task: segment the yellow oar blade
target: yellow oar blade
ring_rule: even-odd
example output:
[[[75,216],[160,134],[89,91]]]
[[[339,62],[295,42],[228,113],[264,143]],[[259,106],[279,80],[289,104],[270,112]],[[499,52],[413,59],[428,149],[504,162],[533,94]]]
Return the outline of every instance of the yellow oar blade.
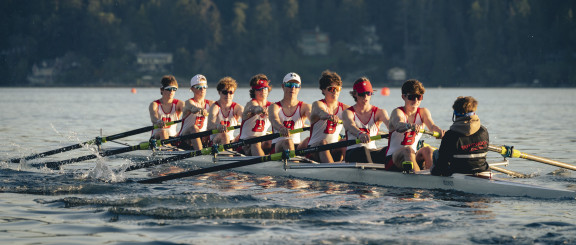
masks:
[[[512,149],[512,154],[509,154],[508,149],[507,147],[501,146],[490,145],[488,148],[490,151],[497,152],[503,155],[511,155],[511,157],[516,158],[521,158],[525,159],[539,162],[559,167],[564,168],[571,170],[576,171],[576,166],[561,162],[554,160],[541,157],[521,152],[515,149]]]

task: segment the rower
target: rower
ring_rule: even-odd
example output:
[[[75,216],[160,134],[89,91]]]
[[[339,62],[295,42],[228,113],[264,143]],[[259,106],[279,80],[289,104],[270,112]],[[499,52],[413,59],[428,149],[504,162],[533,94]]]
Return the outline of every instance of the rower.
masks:
[[[412,79],[406,81],[401,88],[402,95],[401,96],[404,102],[404,106],[395,108],[391,113],[389,125],[390,135],[385,161],[387,170],[397,171],[401,171],[411,165],[414,171],[418,171],[428,169],[432,166],[432,158],[433,150],[430,146],[417,149],[418,142],[422,134],[421,132],[425,127],[440,134],[438,138],[442,138],[444,131],[435,124],[428,109],[420,107],[425,91],[424,87],[420,81]]]
[[[178,84],[175,77],[171,75],[162,76],[161,82],[162,86],[160,89],[161,98],[150,103],[149,110],[150,117],[152,124],[158,126],[158,128],[152,131],[152,139],[167,139],[172,136],[176,136],[178,132],[175,124],[167,126],[166,123],[179,120],[182,115],[184,104],[181,100],[173,99],[178,88]]]
[[[219,96],[219,100],[213,103],[209,109],[208,124],[208,130],[216,129],[222,132],[215,135],[210,135],[211,143],[214,144],[227,144],[233,141],[237,141],[234,137],[234,130],[227,130],[228,127],[239,125],[241,120],[242,115],[244,108],[235,102],[233,102],[234,94],[237,88],[236,80],[230,77],[223,77],[218,83],[216,87]]]
[[[290,130],[292,130],[303,127],[305,121],[310,115],[311,108],[309,104],[303,102],[298,100],[298,96],[301,85],[301,79],[299,75],[291,71],[290,73],[286,74],[281,85],[283,92],[283,99],[271,105],[268,109],[268,113],[272,128],[274,133],[280,133],[281,137],[272,140],[272,152],[279,152],[287,150],[294,150],[296,145],[298,149],[306,147],[300,144],[302,142],[300,134],[290,134]]]
[[[343,113],[349,106],[343,103],[338,101],[339,96],[342,88],[342,81],[340,76],[335,72],[326,69],[322,74],[319,80],[319,87],[324,97],[323,99],[313,102],[312,105],[310,118],[311,126],[309,141],[305,143],[309,146],[318,146],[338,142],[343,125],[339,123]],[[339,162],[344,159],[346,148],[343,147],[335,149],[310,154],[306,157],[315,161],[326,163]]]
[[[489,136],[488,131],[481,123],[476,111],[478,103],[476,99],[470,96],[466,97],[461,96],[456,99],[453,105],[453,124],[443,137],[439,150],[433,152],[438,159],[435,159],[431,174],[436,175],[449,176],[453,173],[474,174],[489,170],[489,166],[486,160],[489,144]]]
[[[388,113],[384,110],[370,104],[370,101],[373,94],[372,86],[368,78],[364,77],[360,77],[354,82],[353,89],[350,93],[356,103],[345,111],[343,117],[344,128],[346,129],[346,136],[347,140],[354,139],[360,139],[362,143],[354,145],[348,147],[346,151],[345,161],[350,162],[375,163],[385,163],[381,160],[385,159],[386,148],[377,148],[375,142],[370,140],[370,136],[376,136],[382,123],[387,126],[389,121]]]
[[[247,139],[265,135],[270,125],[268,114],[268,107],[272,104],[267,99],[268,95],[271,90],[267,76],[263,74],[257,74],[250,79],[250,84],[251,88],[249,91],[251,99],[246,105],[242,117],[242,122],[239,139]],[[270,140],[265,142],[260,142],[243,146],[242,150],[246,155],[259,156],[263,156],[270,152],[271,144]]]
[[[191,80],[191,85],[190,89],[194,96],[185,102],[184,109],[184,119],[181,130],[179,134],[181,136],[201,132],[207,130],[207,124],[206,119],[208,115],[208,110],[214,101],[205,99],[208,86],[206,76],[197,73]],[[202,150],[203,145],[208,145],[209,137],[204,137],[200,138],[196,138],[185,141],[179,146],[184,149]]]

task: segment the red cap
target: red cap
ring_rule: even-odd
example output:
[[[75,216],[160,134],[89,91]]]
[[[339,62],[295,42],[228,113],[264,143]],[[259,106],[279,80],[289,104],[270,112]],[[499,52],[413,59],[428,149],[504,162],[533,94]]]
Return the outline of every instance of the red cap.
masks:
[[[364,81],[354,84],[353,89],[355,91],[358,93],[371,92],[373,92],[372,86],[370,82],[370,81],[365,80],[367,81]]]
[[[268,85],[268,81],[261,79],[257,81],[257,85],[256,86],[252,86],[252,89],[260,89],[265,87],[269,87]]]

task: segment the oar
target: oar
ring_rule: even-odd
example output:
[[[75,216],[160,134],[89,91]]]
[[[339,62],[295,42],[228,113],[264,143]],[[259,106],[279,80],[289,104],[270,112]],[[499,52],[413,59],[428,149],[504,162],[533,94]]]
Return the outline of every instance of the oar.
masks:
[[[35,154],[21,158],[16,158],[10,159],[10,162],[15,163],[19,163],[22,159],[29,160],[39,158],[47,156],[80,148],[84,145],[91,144],[98,144],[138,134],[150,131],[159,127],[155,125],[153,126],[149,126],[117,134],[105,137],[97,137],[93,140],[88,141],[81,143],[41,153]],[[169,126],[180,122],[183,120],[179,120],[171,122],[167,122],[166,125]]]
[[[316,152],[329,150],[361,143],[359,139],[349,140],[323,145],[297,150],[276,153],[269,155],[241,161],[204,168],[196,170],[189,171],[143,180],[137,182],[142,183],[160,183],[164,181],[187,177],[208,173],[223,170],[246,166],[268,161],[275,161],[293,157],[296,155],[303,155]],[[383,135],[378,135],[370,137],[371,140],[376,140],[388,137],[388,133]]]
[[[571,170],[576,171],[576,166],[561,162],[554,160],[532,155],[527,153],[520,152],[512,147],[502,146],[489,145],[488,150],[499,153],[503,156],[506,157],[521,158],[525,159],[539,162],[559,167],[564,168]]]
[[[166,158],[151,161],[142,163],[128,167],[125,171],[131,171],[143,168],[145,168],[176,161],[197,156],[204,155],[209,155],[214,153],[215,149],[211,148],[205,148],[205,149],[193,151],[188,153],[178,155]],[[217,146],[217,151],[222,151],[226,149],[232,149],[246,145],[264,141],[271,140],[275,138],[280,137],[280,133],[275,133],[271,134],[258,137],[241,140],[231,143]],[[310,126],[298,129],[290,130],[290,134],[300,133],[306,130],[310,130]]]
[[[214,129],[187,135],[172,138],[158,141],[154,142],[144,142],[140,144],[117,149],[113,150],[105,151],[99,154],[99,155],[103,157],[124,153],[136,150],[145,150],[155,146],[159,146],[188,139],[198,138],[214,134],[220,133],[219,130]],[[49,168],[56,169],[65,164],[77,162],[94,159],[98,157],[96,154],[92,154],[84,156],[60,161],[48,162],[41,164],[36,165],[44,165]],[[241,126],[233,126],[228,128],[228,130],[238,129]]]

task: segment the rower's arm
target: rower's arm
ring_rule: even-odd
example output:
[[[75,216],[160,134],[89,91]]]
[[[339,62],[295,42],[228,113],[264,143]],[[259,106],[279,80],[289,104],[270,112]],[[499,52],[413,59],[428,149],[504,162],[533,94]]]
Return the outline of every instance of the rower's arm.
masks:
[[[186,116],[186,113],[190,114],[195,114],[200,112],[205,109],[191,103],[189,102],[191,101],[187,101],[185,105],[184,106],[184,113]]]
[[[391,113],[388,125],[388,128],[390,132],[397,131],[398,129],[403,130],[402,132],[406,131],[407,125],[408,123],[406,122],[399,109],[394,109]]]
[[[260,106],[254,101],[249,101],[246,105],[243,112],[242,117],[246,119],[252,117],[253,115],[260,114],[264,112],[264,109]]]
[[[238,104],[237,104],[234,109],[234,116],[238,122],[241,122],[243,113],[244,111],[244,107]]]
[[[320,102],[321,101],[317,101],[313,102],[311,110],[310,121],[313,122],[320,120],[327,120],[330,116],[330,115],[327,111],[326,106],[325,104]]]
[[[311,111],[311,105],[306,103],[305,103],[302,104],[301,117],[303,121],[310,119]]]
[[[273,128],[275,132],[279,132],[282,136],[286,136],[285,137],[289,135],[289,130],[284,126],[279,117],[280,110],[280,106],[277,105],[277,104],[273,104],[268,107],[268,111],[269,119]]]
[[[212,129],[217,129],[218,121],[217,123],[218,118],[219,108],[220,107],[215,104],[214,104],[210,106],[209,111],[208,121],[207,125],[207,129],[211,130]]]
[[[185,103],[183,101],[179,100],[176,106],[176,111],[178,118],[182,118],[182,117],[184,110],[184,105]]]
[[[440,133],[440,137],[438,138],[442,138],[445,132],[445,131],[436,125],[432,119],[431,114],[429,110],[425,108],[420,108],[420,112],[424,125],[430,130],[434,132],[438,132]]]
[[[376,121],[379,121],[383,123],[387,128],[389,131],[389,123],[390,119],[386,110],[384,109],[378,109],[376,113]]]
[[[161,122],[161,118],[159,117],[157,112],[159,108],[157,107],[159,106],[157,103],[153,102],[149,105],[149,113],[151,121],[153,125],[164,126],[158,123]]]
[[[366,143],[370,142],[370,137],[368,134],[364,133],[359,129],[355,123],[354,118],[354,114],[353,112],[349,110],[345,110],[343,113],[343,124],[347,134],[348,133],[349,133],[356,136],[357,138],[361,140],[362,143]]]

